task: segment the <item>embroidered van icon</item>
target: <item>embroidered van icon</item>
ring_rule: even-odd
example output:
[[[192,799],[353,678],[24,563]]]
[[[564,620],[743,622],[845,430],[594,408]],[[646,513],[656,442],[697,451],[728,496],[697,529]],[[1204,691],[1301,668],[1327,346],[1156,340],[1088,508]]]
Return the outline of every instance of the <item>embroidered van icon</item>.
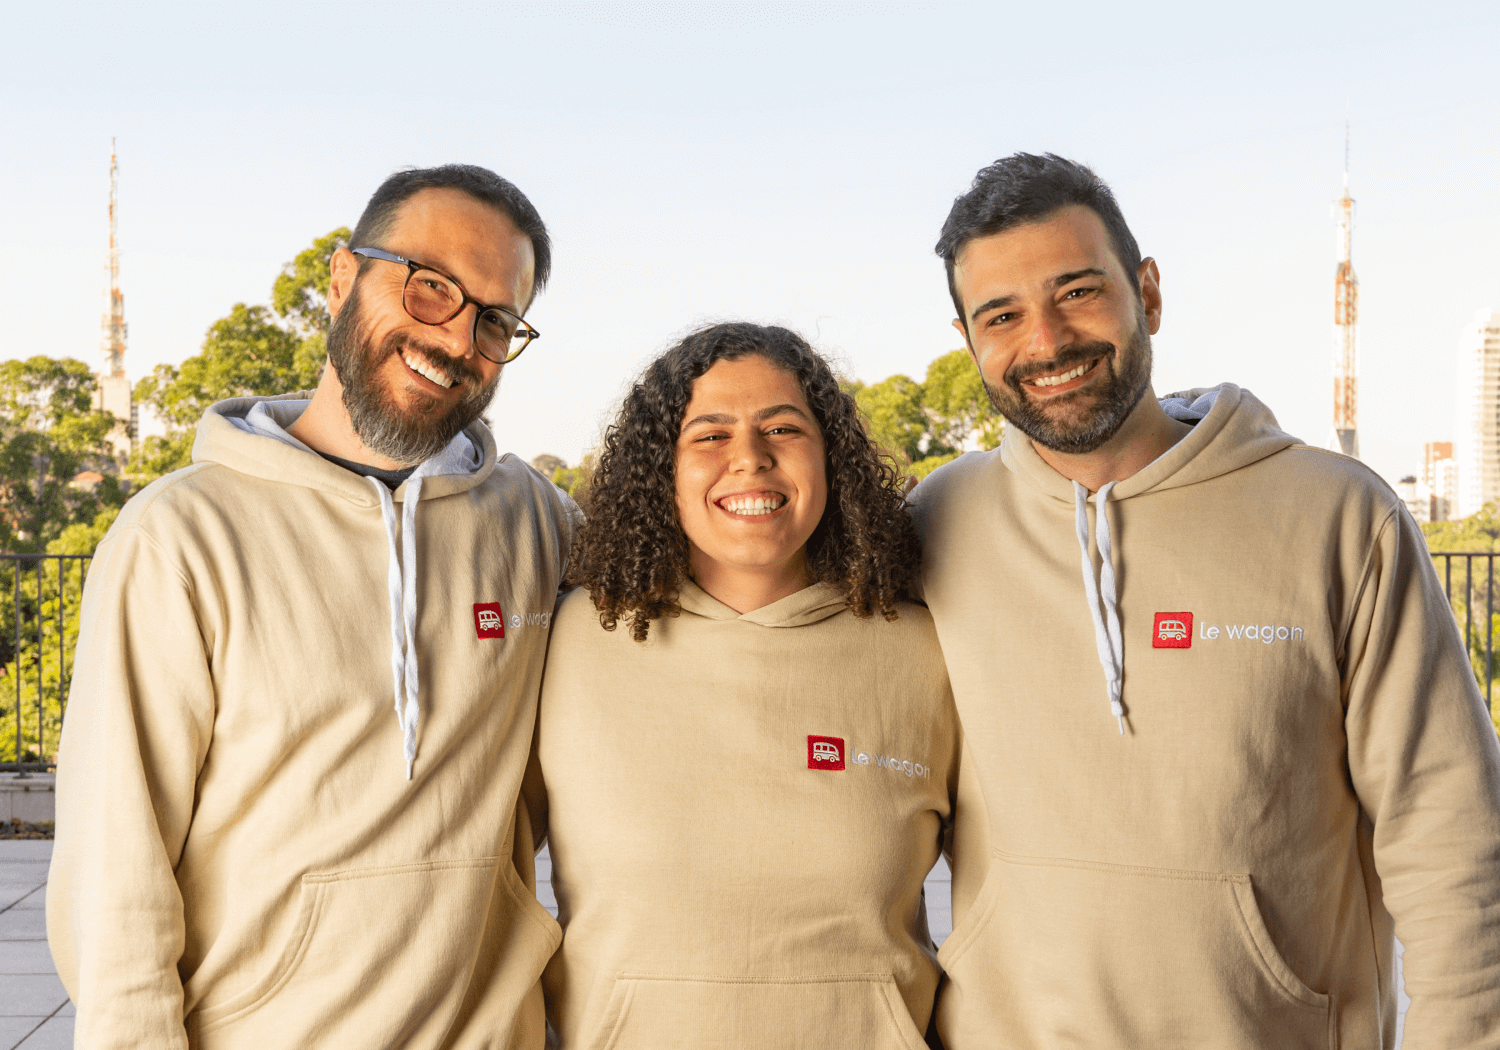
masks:
[[[808,768],[837,771],[845,769],[845,744],[843,738],[809,735],[807,738]]]
[[[499,602],[475,603],[473,607],[476,637],[480,639],[503,639],[505,635],[504,616]]]
[[[1152,646],[1156,648],[1190,648],[1192,643],[1193,614],[1189,612],[1157,612],[1155,616]]]

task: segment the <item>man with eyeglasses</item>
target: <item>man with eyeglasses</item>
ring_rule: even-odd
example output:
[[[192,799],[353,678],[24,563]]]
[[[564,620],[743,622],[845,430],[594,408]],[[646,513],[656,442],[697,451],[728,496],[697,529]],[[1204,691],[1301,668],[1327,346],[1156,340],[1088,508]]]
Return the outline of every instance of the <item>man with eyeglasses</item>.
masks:
[[[551,607],[563,573],[576,509],[554,485],[496,446],[480,418],[505,368],[538,334],[522,318],[550,270],[549,236],[534,207],[515,186],[480,167],[451,165],[394,174],[370,199],[350,243],[331,258],[329,365],[312,395],[235,399],[212,406],[198,428],[192,466],[156,482],[131,499],[97,552],[86,586],[75,675],[59,758],[58,834],[49,886],[49,941],[76,1010],[76,1044],[92,1048],[541,1047],[545,1037],[538,978],[560,935],[534,897],[532,816],[521,796]]]

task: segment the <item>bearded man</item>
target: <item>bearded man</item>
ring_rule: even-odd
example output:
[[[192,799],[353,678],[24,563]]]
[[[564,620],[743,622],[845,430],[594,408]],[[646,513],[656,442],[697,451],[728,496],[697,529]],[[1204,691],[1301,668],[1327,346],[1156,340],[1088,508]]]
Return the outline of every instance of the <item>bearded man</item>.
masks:
[[[500,456],[480,417],[505,367],[537,334],[521,319],[550,270],[548,231],[518,188],[481,167],[451,165],[395,174],[374,193],[350,241],[331,258],[329,360],[316,391],[279,398],[240,398],[213,405],[199,425],[191,466],[155,482],[131,499],[97,551],[85,588],[77,662],[59,757],[57,838],[49,883],[48,934],[59,972],[76,1006],[76,1044],[92,1048],[541,1047],[545,1036],[538,977],[559,941],[558,927],[534,899],[532,822],[521,796],[550,613],[569,549],[573,508],[557,488],[510,455]]]
[[[952,850],[954,932],[939,954],[947,975],[936,1021],[947,1050],[1119,1047],[1260,1050],[1393,1047],[1396,1035],[1393,932],[1405,947],[1407,1047],[1500,1048],[1500,747],[1421,534],[1398,497],[1360,462],[1298,443],[1250,393],[1230,384],[1158,400],[1151,389],[1151,341],[1164,312],[1160,272],[1140,251],[1108,187],[1086,167],[1055,156],[1014,155],[984,169],[952,208],[938,244],[966,345],[1008,427],[999,450],[964,456],[925,479],[912,494],[924,546],[923,590],[938,630],[965,736]]]

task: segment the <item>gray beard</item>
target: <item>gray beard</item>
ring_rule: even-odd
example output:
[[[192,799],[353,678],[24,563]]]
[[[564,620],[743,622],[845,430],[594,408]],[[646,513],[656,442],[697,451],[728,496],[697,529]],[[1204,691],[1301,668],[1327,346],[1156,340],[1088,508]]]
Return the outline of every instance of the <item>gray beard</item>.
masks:
[[[475,368],[399,333],[392,333],[374,347],[362,322],[358,284],[331,325],[327,337],[329,362],[341,382],[343,403],[357,436],[370,451],[407,467],[418,464],[443,451],[453,438],[483,413],[498,387],[499,377],[485,386]],[[387,357],[408,350],[466,389],[462,398],[444,410],[435,398],[418,396],[407,410],[400,408],[379,376],[379,367]]]
[[[984,381],[992,406],[1034,442],[1050,450],[1065,454],[1085,454],[1095,451],[1116,434],[1150,386],[1152,356],[1150,338],[1143,315],[1138,317],[1136,330],[1127,345],[1123,370],[1117,371],[1116,364],[1121,359],[1114,346],[1100,341],[1064,347],[1051,361],[1012,367],[1005,375],[1003,389]],[[1026,393],[1021,381],[1032,376],[1066,369],[1103,354],[1096,368],[1107,369],[1109,381],[1102,391],[1078,392],[1049,401],[1048,407],[1067,405],[1074,398],[1097,398],[1097,407],[1073,422],[1060,422]]]

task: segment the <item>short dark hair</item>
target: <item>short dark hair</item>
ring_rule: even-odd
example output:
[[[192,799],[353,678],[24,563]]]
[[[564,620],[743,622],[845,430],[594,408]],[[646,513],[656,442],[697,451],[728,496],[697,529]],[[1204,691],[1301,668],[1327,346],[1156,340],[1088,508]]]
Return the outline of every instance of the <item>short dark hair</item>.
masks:
[[[392,174],[377,189],[368,202],[350,238],[350,247],[381,247],[402,205],[415,194],[426,189],[455,189],[507,216],[531,242],[534,258],[532,297],[545,286],[550,273],[550,236],[538,212],[526,196],[515,185],[486,168],[468,164],[446,164],[431,168],[410,168]]]
[[[738,322],[717,324],[697,330],[655,359],[634,383],[606,437],[585,498],[586,522],[575,535],[569,581],[587,586],[604,628],[612,630],[623,618],[636,641],[645,640],[652,620],[679,612],[678,597],[689,572],[689,543],[678,518],[675,494],[676,445],[695,381],[717,362],[759,355],[795,379],[824,435],[828,497],[823,516],[806,543],[808,572],[817,580],[840,588],[855,616],[896,619],[895,601],[910,594],[920,570],[920,545],[902,495],[900,477],[869,438],[854,398],[842,390],[828,363],[796,333],[781,327]]]
[[[1020,225],[1044,221],[1055,212],[1072,204],[1087,207],[1099,217],[1110,237],[1116,255],[1139,293],[1138,269],[1143,257],[1109,186],[1087,166],[1050,153],[1039,155],[1018,152],[979,170],[967,192],[956,198],[942,229],[935,251],[944,260],[950,294],[966,331],[968,321],[954,281],[955,259],[970,239],[1002,232]]]

